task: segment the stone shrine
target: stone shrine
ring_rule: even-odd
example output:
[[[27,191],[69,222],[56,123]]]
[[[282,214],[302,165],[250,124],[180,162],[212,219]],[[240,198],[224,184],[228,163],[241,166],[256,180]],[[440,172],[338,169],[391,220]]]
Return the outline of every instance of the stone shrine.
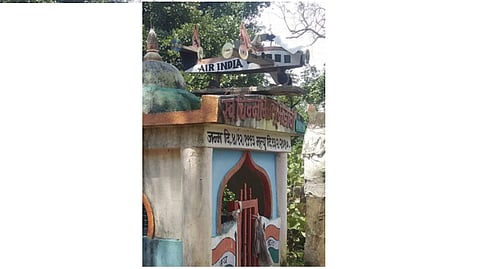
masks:
[[[277,265],[286,264],[287,208],[287,154],[291,149],[291,137],[301,134],[305,127],[303,120],[289,108],[267,96],[256,94],[238,94],[222,95],[204,94],[200,98],[185,90],[185,83],[180,73],[174,66],[161,61],[155,33],[150,31],[143,68],[143,203],[143,266],[238,266]]]

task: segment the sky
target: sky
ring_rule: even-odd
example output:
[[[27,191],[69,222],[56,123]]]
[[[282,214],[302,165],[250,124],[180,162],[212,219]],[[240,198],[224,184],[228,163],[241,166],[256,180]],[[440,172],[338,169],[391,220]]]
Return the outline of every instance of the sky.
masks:
[[[271,6],[263,11],[259,20],[260,23],[267,27],[267,32],[270,27],[272,32],[272,33],[282,38],[282,40],[286,40],[291,47],[303,46],[306,44],[310,44],[311,40],[302,38],[294,39],[284,39],[290,35],[290,34],[286,25],[281,16],[281,12],[275,3],[279,2],[272,2]],[[325,39],[318,39],[314,45],[306,48],[310,50],[310,64],[321,68],[325,62],[326,55],[325,48]],[[286,4],[292,6],[292,10],[294,6],[295,6],[293,2],[286,2]],[[321,1],[317,1],[321,6],[325,7],[324,3]]]

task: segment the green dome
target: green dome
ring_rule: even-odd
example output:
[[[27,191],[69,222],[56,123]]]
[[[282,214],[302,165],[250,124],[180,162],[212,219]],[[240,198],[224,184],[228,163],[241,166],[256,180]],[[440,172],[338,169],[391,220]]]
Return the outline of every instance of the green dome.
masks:
[[[186,84],[184,79],[179,70],[174,66],[168,63],[159,61],[153,61],[149,60],[143,62],[143,85],[157,85],[168,88],[182,89],[186,90]]]
[[[143,68],[143,113],[148,114],[166,112],[192,110],[200,108],[200,99],[196,96],[186,90],[186,84],[184,79],[179,70],[174,66],[168,63],[161,61],[161,57],[158,53],[158,43],[155,32],[151,28],[147,40],[147,52],[144,57]]]
[[[200,109],[200,101],[198,97],[185,90],[181,90],[173,88],[168,88],[162,87],[158,85],[143,85],[143,113],[149,114],[154,113],[177,111],[181,111],[192,110]]]

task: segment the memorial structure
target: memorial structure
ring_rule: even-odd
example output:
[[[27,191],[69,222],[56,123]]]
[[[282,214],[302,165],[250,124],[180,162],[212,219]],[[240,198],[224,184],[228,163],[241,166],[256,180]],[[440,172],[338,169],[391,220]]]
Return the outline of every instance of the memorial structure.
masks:
[[[155,33],[151,30],[147,42],[147,53],[144,58],[143,85],[143,266],[239,266],[278,265],[286,263],[287,207],[287,154],[291,148],[291,137],[304,133],[305,125],[302,119],[292,110],[268,96],[256,94],[233,94],[226,95],[204,94],[200,98],[185,90],[185,83],[179,71],[171,65],[160,61]]]

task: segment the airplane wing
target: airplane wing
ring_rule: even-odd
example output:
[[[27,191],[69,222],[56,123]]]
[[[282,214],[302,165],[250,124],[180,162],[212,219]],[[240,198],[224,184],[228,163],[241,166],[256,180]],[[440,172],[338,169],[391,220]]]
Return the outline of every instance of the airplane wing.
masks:
[[[279,86],[259,87],[254,86],[252,87],[241,87],[219,88],[211,88],[191,91],[194,95],[200,96],[206,94],[226,95],[227,94],[256,94],[276,96],[298,96],[306,94],[306,90],[302,88],[296,86],[284,85]]]

